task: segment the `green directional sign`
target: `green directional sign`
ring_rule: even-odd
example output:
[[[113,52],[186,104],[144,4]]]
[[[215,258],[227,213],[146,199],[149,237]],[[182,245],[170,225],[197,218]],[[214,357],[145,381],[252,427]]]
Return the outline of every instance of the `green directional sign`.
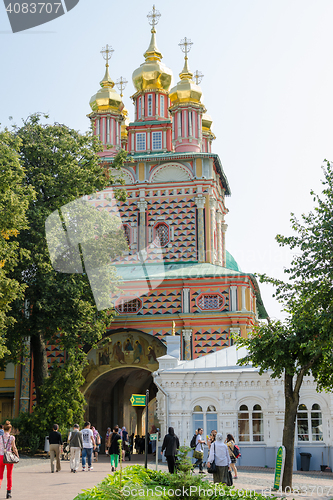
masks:
[[[280,487],[282,482],[283,472],[285,453],[285,449],[284,446],[280,446],[278,449],[277,453],[276,462],[275,473],[274,482],[274,486],[273,488],[278,491]]]
[[[150,440],[153,441],[158,440],[158,434],[156,433],[152,434],[150,434]]]
[[[132,394],[130,401],[133,407],[134,406],[146,406],[146,395],[142,394]]]

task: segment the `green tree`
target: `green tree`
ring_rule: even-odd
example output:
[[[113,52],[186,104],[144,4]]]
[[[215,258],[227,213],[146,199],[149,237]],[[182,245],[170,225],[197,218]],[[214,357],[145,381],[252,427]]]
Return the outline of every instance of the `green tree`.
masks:
[[[0,340],[0,358],[10,353],[10,346],[6,345],[5,338],[8,327],[14,324],[14,318],[11,313],[12,302],[19,297],[22,302],[25,285],[19,281],[9,276],[19,261],[22,250],[19,245],[19,233],[27,227],[26,211],[29,203],[33,195],[33,190],[24,186],[23,183],[25,172],[20,162],[19,154],[19,150],[21,143],[20,139],[6,129],[0,132]]]
[[[333,177],[331,164],[327,161],[324,168],[323,191],[320,197],[311,191],[316,205],[313,212],[302,216],[300,222],[292,213],[291,222],[295,235],[288,237],[278,235],[276,238],[280,246],[289,246],[292,250],[297,250],[289,268],[285,269],[289,280],[283,281],[268,277],[264,274],[260,278],[261,282],[268,282],[275,286],[277,299],[283,304],[288,316],[284,322],[278,321],[256,326],[248,339],[238,339],[237,344],[248,348],[248,355],[238,362],[242,365],[250,363],[260,368],[260,374],[267,370],[272,370],[271,377],[284,377],[285,416],[284,420],[283,441],[286,451],[283,481],[282,487],[292,486],[292,477],[294,450],[295,426],[301,386],[305,375],[312,374],[317,384],[317,390],[331,390],[333,386],[333,353],[332,349],[333,337],[332,321],[333,317]]]
[[[37,403],[42,401],[42,386],[48,374],[46,350],[47,343],[56,344],[70,355],[78,349],[83,352],[85,346],[92,346],[104,335],[113,318],[113,310],[97,310],[89,281],[86,273],[61,273],[53,270],[46,239],[45,221],[53,212],[58,213],[63,206],[85,195],[94,193],[114,184],[115,178],[108,167],[101,163],[98,153],[101,149],[101,143],[91,132],[82,134],[61,124],[46,125],[41,123],[41,115],[32,115],[24,123],[22,127],[16,129],[16,135],[21,142],[20,155],[25,172],[24,185],[35,189],[37,198],[29,203],[27,214],[29,228],[21,232],[18,239],[21,248],[27,250],[15,272],[15,277],[21,277],[26,288],[25,299],[29,309],[22,315],[22,302],[17,300],[15,311],[16,323],[10,330],[8,340],[12,347],[12,356],[18,360],[22,353],[22,336],[29,336],[34,362],[34,375]],[[116,157],[112,165],[117,174],[127,155],[126,151],[121,151]],[[118,197],[125,199],[125,193],[118,189]],[[121,247],[121,235],[117,240]]]

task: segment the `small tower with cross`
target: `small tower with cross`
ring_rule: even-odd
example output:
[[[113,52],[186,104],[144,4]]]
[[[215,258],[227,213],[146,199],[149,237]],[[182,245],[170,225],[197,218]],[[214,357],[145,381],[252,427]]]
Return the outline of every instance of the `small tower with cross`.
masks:
[[[170,112],[172,116],[173,124],[173,131],[172,142],[176,152],[200,152],[202,143],[202,116],[206,110],[201,101],[202,95],[202,91],[198,84],[193,81],[193,74],[189,68],[188,55],[192,47],[193,43],[189,38],[186,37],[178,44],[184,54],[184,66],[180,74],[180,80],[174,88],[172,88],[169,95],[171,103]]]
[[[124,123],[126,114],[122,100],[122,95],[120,96],[115,89],[115,85],[109,73],[109,62],[114,51],[112,47],[108,44],[100,51],[105,61],[105,73],[103,78],[100,83],[101,87],[95,95],[93,95],[90,101],[92,112],[88,115],[93,125],[95,134],[100,139],[104,146],[104,150],[101,156],[115,156],[122,146],[122,126]]]
[[[157,47],[156,36],[156,26],[161,16],[160,12],[154,6],[147,16],[151,29],[151,38],[149,46],[144,54],[145,62],[133,72],[132,78],[136,91],[132,97],[134,105],[134,121],[128,126],[129,140],[129,149],[130,153],[160,153],[172,150],[171,135],[171,121],[168,109],[170,105],[168,94],[172,78],[172,72],[162,61],[162,54]]]

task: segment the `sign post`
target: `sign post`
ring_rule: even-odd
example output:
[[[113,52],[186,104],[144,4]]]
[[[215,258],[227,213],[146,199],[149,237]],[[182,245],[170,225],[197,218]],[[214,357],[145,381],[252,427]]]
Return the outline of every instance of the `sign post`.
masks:
[[[152,441],[156,441],[156,472],[158,469],[158,433],[155,433],[150,435],[150,440]]]
[[[285,457],[285,447],[281,445],[278,449],[277,453],[276,462],[275,473],[273,490],[279,490],[281,486],[283,477],[283,473]]]
[[[146,393],[146,416],[145,421],[146,423],[145,428],[146,426],[145,433],[145,468],[147,469],[148,448],[148,411],[149,395],[149,391],[147,388]]]

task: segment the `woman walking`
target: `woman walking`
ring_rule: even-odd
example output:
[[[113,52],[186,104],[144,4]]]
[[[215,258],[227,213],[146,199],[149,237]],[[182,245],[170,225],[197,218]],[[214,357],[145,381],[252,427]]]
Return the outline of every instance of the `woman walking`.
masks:
[[[216,472],[213,473],[213,477],[214,483],[224,483],[229,486],[231,486],[231,482],[229,476],[230,464],[231,462],[229,454],[228,447],[223,442],[223,438],[221,433],[217,433],[216,439],[212,445],[211,444],[207,465],[208,468],[215,459],[216,468]]]
[[[234,479],[236,479],[238,478],[236,465],[237,460],[234,454],[234,449],[235,441],[233,435],[229,434],[227,434],[227,438],[226,438],[225,442],[228,448],[230,457],[231,459],[231,466],[234,472]]]
[[[216,440],[217,430],[212,430],[209,437],[207,441],[208,448],[210,451],[210,448],[214,441]]]
[[[109,441],[107,444],[109,451],[111,466],[111,471],[113,472],[117,470],[120,455],[119,442],[117,441],[121,440],[121,437],[119,433],[119,428],[120,427],[116,426],[113,428],[113,432],[109,437]]]
[[[3,426],[4,434],[0,436],[0,488],[3,478],[5,465],[7,468],[7,493],[6,498],[12,498],[11,492],[12,488],[12,476],[14,464],[4,464],[3,461],[5,451],[11,451],[18,457],[19,457],[15,442],[15,437],[10,434],[12,427],[8,419]]]

